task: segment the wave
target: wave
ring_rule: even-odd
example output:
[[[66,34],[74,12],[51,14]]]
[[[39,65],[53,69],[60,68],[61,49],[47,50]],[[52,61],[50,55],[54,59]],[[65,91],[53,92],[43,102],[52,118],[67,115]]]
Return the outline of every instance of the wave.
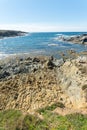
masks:
[[[57,41],[62,41],[63,37],[64,39],[68,39],[78,36],[76,35],[66,35],[60,34],[58,35],[53,39]]]
[[[57,40],[61,40],[61,38],[69,38],[71,36],[62,34],[57,34],[57,36],[52,39],[59,41]]]
[[[52,43],[53,44],[48,44],[48,46],[58,46],[58,44]]]
[[[58,36],[64,35],[62,34],[55,34]]]

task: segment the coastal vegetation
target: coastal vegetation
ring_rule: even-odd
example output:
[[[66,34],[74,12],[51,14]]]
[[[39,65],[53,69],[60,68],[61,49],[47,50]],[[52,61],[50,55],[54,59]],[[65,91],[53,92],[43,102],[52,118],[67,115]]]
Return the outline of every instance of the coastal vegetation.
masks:
[[[83,115],[78,113],[66,115],[67,116],[62,116],[52,112],[51,110],[44,110],[42,113],[43,119],[41,119],[35,115],[23,114],[21,111],[17,110],[5,110],[7,111],[0,112],[0,130],[87,130],[87,115]]]

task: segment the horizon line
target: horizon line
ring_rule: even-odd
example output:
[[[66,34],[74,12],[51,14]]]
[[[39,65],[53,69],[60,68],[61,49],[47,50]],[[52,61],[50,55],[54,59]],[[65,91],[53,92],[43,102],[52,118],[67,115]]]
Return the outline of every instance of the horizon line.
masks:
[[[74,25],[76,26],[72,25],[74,26],[69,25],[65,25],[67,26],[58,24],[57,25],[49,24],[0,24],[0,30],[12,30],[16,31],[14,30],[18,31],[33,32],[87,32],[87,28],[84,26],[79,26],[81,25],[78,26]]]

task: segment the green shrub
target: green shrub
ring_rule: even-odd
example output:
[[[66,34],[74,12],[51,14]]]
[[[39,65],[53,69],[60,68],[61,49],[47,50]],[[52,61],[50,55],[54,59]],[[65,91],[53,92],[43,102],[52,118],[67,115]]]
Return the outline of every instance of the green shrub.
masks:
[[[46,112],[44,108],[45,113],[44,111],[43,115],[43,120],[39,119],[37,116],[33,115],[23,115],[20,111],[14,110],[9,110],[2,112],[0,112],[0,130],[87,130],[87,115],[77,114],[79,113],[74,114],[71,114],[66,116],[62,116],[55,113],[51,113],[53,112],[49,111],[54,109],[56,105],[53,105],[47,108],[48,109]]]
[[[48,126],[45,121],[39,119],[39,118],[32,115],[26,115],[23,121],[22,128],[23,126],[22,130],[49,130]]]
[[[47,110],[52,111],[58,107],[63,108],[65,107],[63,103],[59,102],[57,103],[55,103],[50,106],[46,106],[45,108],[42,108],[38,110],[39,113],[43,113]]]
[[[8,130],[15,130],[16,125],[19,119],[21,118],[22,114],[20,111],[14,110],[5,110],[7,111],[0,112],[0,127],[1,127],[5,130],[5,129]]]
[[[73,114],[67,115],[67,119],[70,123],[71,122],[72,125],[74,130],[87,130],[87,120],[87,115],[83,115],[78,113]],[[86,129],[84,129],[82,128],[86,128]]]

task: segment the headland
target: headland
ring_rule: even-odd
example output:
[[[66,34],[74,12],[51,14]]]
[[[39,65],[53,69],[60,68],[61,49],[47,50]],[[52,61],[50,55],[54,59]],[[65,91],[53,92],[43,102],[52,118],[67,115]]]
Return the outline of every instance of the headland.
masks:
[[[20,31],[8,30],[0,30],[0,39],[7,38],[5,37],[10,37],[23,36],[27,33],[25,32]]]

